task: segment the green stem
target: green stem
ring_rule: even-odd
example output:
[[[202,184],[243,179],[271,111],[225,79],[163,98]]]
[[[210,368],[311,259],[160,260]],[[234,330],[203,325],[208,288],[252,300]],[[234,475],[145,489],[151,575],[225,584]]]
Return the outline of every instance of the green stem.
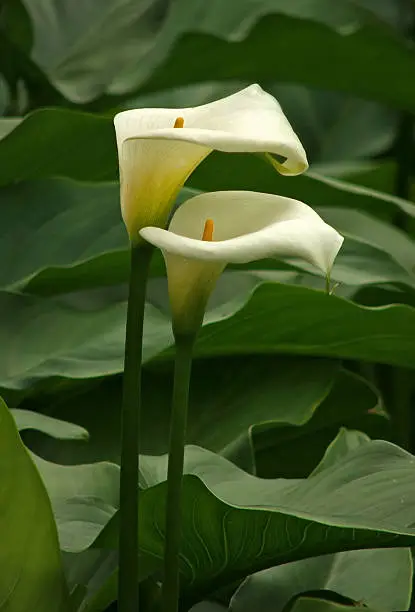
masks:
[[[150,262],[153,249],[145,245],[135,246],[131,245],[131,262],[126,330],[122,409],[121,438],[120,508],[119,561],[118,612],[137,612],[139,607],[138,572],[138,493],[139,471],[139,437],[141,398],[141,375],[143,332],[146,287]]]
[[[186,433],[190,377],[191,373],[192,353],[195,337],[191,335],[182,336],[176,335],[176,349],[174,383],[171,419],[167,487],[166,522],[166,527],[164,561],[164,577],[162,589],[163,612],[177,612],[179,597],[179,556],[181,536],[181,498],[183,474],[184,450]]]

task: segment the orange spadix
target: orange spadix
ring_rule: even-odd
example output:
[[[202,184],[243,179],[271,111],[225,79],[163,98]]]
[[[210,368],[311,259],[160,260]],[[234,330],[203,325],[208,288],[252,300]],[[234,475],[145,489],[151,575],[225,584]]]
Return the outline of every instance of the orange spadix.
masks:
[[[203,242],[204,241],[212,241],[213,239],[214,223],[212,219],[206,219],[202,237]]]

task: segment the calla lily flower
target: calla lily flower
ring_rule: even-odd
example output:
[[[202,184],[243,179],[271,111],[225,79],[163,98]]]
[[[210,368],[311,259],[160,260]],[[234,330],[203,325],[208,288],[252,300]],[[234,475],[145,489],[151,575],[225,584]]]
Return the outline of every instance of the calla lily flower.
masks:
[[[121,206],[123,218],[132,242],[139,240],[139,229],[150,225],[165,227],[173,204],[178,192],[188,177],[201,161],[214,150],[232,153],[245,152],[260,152],[278,155],[283,161],[276,161],[277,168],[282,174],[295,175],[304,172],[308,166],[305,151],[277,101],[257,85],[252,85],[232,95],[205,105],[191,108],[166,109],[162,108],[127,110],[116,115],[114,119],[119,159],[121,190]]]
[[[268,257],[299,257],[317,267],[328,277],[336,257],[343,242],[343,237],[333,228],[323,221],[314,210],[302,202],[292,199],[271,194],[243,191],[226,191],[200,194],[186,201],[173,215],[168,230],[155,227],[147,227],[140,230],[140,235],[148,242],[161,249],[166,263],[170,299],[175,333],[186,335],[196,332],[202,321],[207,301],[218,278],[228,263],[240,264]]]

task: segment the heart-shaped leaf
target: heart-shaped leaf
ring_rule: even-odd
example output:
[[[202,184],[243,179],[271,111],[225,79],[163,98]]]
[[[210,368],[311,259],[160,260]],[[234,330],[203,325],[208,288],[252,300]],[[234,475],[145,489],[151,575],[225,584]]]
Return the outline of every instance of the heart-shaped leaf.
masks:
[[[12,416],[3,401],[0,401],[0,445],[1,449],[0,470],[0,528],[1,536],[0,559],[0,611],[5,612],[21,612],[28,609],[56,612],[69,612],[69,596],[63,572],[57,534],[51,506],[44,485],[34,464],[22,443]]]

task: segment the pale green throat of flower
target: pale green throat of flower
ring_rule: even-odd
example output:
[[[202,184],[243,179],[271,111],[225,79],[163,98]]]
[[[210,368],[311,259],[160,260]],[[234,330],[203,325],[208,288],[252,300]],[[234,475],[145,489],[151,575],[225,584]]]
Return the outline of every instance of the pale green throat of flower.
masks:
[[[193,335],[197,332],[202,322],[207,302],[214,287],[226,264],[222,262],[210,262],[188,259],[181,256],[165,253],[166,262],[168,274],[169,292],[172,314],[174,333],[180,335]],[[213,241],[214,223],[213,219],[206,219],[201,239],[203,241]]]

